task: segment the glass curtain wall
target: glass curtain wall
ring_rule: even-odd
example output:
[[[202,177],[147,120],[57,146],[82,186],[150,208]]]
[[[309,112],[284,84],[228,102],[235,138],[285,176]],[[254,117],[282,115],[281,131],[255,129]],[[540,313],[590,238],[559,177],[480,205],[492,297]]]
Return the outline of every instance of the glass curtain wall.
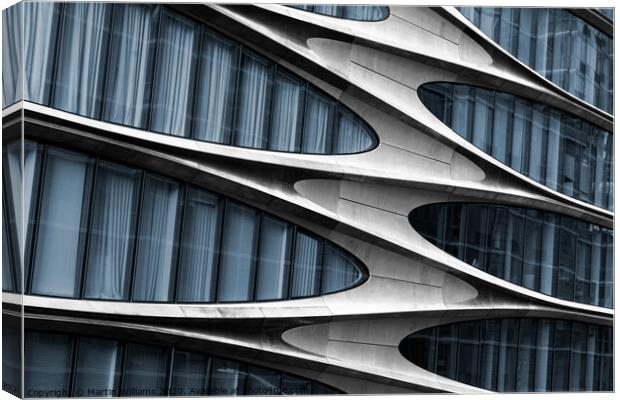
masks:
[[[463,322],[424,329],[405,338],[399,345],[400,353],[411,362],[438,375],[470,385],[497,392],[609,391],[613,390],[612,327],[570,321],[543,319],[522,318],[518,319],[494,319]]]
[[[369,22],[385,20],[389,15],[389,8],[385,6],[359,5],[351,6],[345,5],[305,4],[296,4],[287,6],[318,14],[344,19]]]
[[[467,85],[448,83],[431,83],[422,86],[418,91],[421,101],[434,115],[458,134],[479,148],[515,170],[552,189],[572,197],[613,211],[613,139],[612,134],[568,113],[506,93]]]
[[[458,7],[459,11],[485,34],[508,52],[552,82],[579,98],[609,113],[613,113],[613,39],[567,10],[558,8]]]
[[[24,382],[26,397],[119,397],[237,395],[291,395],[336,394],[340,392],[322,384],[273,369],[205,354],[151,344],[141,344],[106,338],[35,331],[27,329],[25,333],[25,359]],[[10,367],[17,361],[19,353],[3,351],[3,366]],[[17,344],[19,336],[14,328],[3,340],[3,344]],[[18,387],[19,374],[5,374],[8,380],[5,384]]]
[[[3,176],[8,195],[2,198],[9,205],[3,211],[14,216],[22,209],[12,204],[13,194],[19,194],[21,177],[24,176],[26,204],[30,204],[26,236],[34,243],[32,255],[26,252],[27,293],[47,296],[144,302],[174,302],[183,303],[244,302],[277,300],[320,295],[351,288],[363,281],[362,267],[356,259],[334,245],[290,223],[212,192],[143,170],[59,148],[25,141],[25,175],[20,171],[18,145],[5,145]],[[3,259],[9,260],[3,268],[4,291],[16,291],[19,269],[15,263],[16,246],[26,239],[16,228],[13,218],[5,218],[3,250]]]
[[[409,216],[410,223],[419,234],[434,245],[464,262],[492,275],[516,284],[560,299],[609,308],[613,308],[613,232],[609,229],[564,215],[534,209],[475,203],[439,203],[420,207],[412,211]]]
[[[250,49],[211,30],[204,25],[162,5],[98,3],[54,3],[28,2],[23,5],[24,39],[20,37],[21,6],[3,11],[3,68],[4,108],[22,98],[26,100],[90,118],[164,134],[235,146],[276,151],[321,154],[350,154],[370,150],[377,142],[376,135],[367,124],[336,101],[290,71]],[[21,95],[20,56],[24,51],[25,93]],[[308,99],[308,91],[313,92],[313,100]]]

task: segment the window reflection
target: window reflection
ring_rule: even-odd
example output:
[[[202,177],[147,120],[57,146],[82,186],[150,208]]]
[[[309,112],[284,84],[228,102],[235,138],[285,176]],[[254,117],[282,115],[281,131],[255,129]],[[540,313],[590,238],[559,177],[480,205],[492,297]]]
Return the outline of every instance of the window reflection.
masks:
[[[612,308],[613,233],[608,229],[563,215],[533,209],[476,203],[442,203],[423,206],[412,211],[409,216],[410,222],[415,230],[434,245],[466,263],[497,277],[533,290],[565,300]]]
[[[399,345],[400,352],[409,360],[419,366],[439,375],[470,385],[498,392],[600,391],[611,391],[613,386],[611,327],[568,321],[530,318],[512,319],[507,318],[462,322],[425,329],[408,336]]]
[[[243,362],[211,356],[207,354],[150,344],[140,344],[112,339],[26,330],[24,380],[26,397],[125,397],[178,396],[279,395],[337,394],[335,390],[320,383],[269,368]],[[15,393],[19,383],[19,352],[10,351],[18,348],[19,334],[18,328],[11,327],[3,337],[3,382],[3,389]]]
[[[458,7],[459,11],[483,32],[508,52],[532,68],[543,76],[572,94],[609,113],[613,113],[613,39],[567,10],[556,8]]]
[[[523,99],[510,94],[461,84],[445,83],[431,83],[423,86],[418,90],[421,101],[440,120],[465,139],[503,163],[534,180],[564,194],[600,207],[613,210],[613,181],[611,177],[613,167],[612,134],[576,117],[543,104]]]

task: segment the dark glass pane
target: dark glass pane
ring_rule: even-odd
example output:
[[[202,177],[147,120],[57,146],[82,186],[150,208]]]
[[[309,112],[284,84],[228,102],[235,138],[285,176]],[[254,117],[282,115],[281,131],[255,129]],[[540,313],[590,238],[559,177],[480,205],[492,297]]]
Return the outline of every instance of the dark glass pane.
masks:
[[[612,192],[613,180],[608,172],[613,164],[613,156],[608,137],[610,133],[600,129],[588,122],[563,111],[507,93],[461,84],[441,82],[423,85],[418,91],[421,101],[432,113],[455,132],[479,148],[518,172],[554,190],[595,205],[613,210]],[[497,26],[494,21],[495,16],[491,15],[489,25]],[[511,9],[497,8],[502,15]],[[511,19],[517,14],[510,12],[506,16]],[[502,27],[499,31],[500,35],[507,30]]]
[[[498,379],[497,390],[501,392],[515,392],[517,360],[518,342],[519,337],[518,334],[519,320],[505,319],[501,321],[501,326],[498,357]]]
[[[165,348],[147,345],[137,344],[127,344],[125,366],[123,381],[122,395],[143,397],[148,396],[165,396],[167,393],[167,381],[169,361],[169,351]]]
[[[209,359],[206,355],[174,350],[173,364],[171,384],[169,396],[204,396],[208,395]]]
[[[308,395],[312,394],[311,382],[305,379],[299,377],[295,377],[287,374],[283,374],[281,386],[282,390],[282,394],[293,395]]]
[[[66,335],[38,332],[27,332],[25,343],[25,356],[24,385],[25,397],[69,397],[69,386],[73,348],[73,341],[71,337]]]
[[[281,373],[271,369],[249,365],[247,374],[245,394],[255,396],[265,396],[280,395],[284,393],[280,390],[281,382]]]
[[[438,327],[437,340],[436,374],[447,377],[451,379],[456,379],[458,335],[458,325],[452,324],[454,325],[446,325]]]
[[[479,365],[480,341],[480,321],[469,322],[461,323],[459,327],[458,367],[456,380],[476,386],[479,381]]]
[[[240,395],[244,393],[245,379],[245,374],[241,369],[242,367],[240,363],[228,360],[212,358],[211,377],[209,388],[209,395],[221,396]]]
[[[427,205],[417,208],[410,213],[409,220],[415,230],[423,237],[449,254],[481,270],[515,284],[562,299],[611,308],[613,285],[612,266],[613,232],[603,227],[560,214],[528,208],[476,203],[442,203]]]
[[[2,390],[7,392],[17,397],[21,397],[22,388],[21,385],[22,370],[21,355],[22,343],[21,339],[22,331],[20,328],[21,320],[14,318],[3,318],[2,335]]]
[[[108,340],[85,337],[83,337],[78,340],[77,357],[75,368],[75,376],[73,386],[73,396],[78,397],[117,397],[120,395],[119,390],[120,368],[122,361],[119,343],[113,340]]]
[[[555,321],[553,364],[553,368],[552,383],[554,391],[567,391],[569,386],[568,383],[568,379],[570,372],[570,360],[571,332],[572,324],[565,321]]]

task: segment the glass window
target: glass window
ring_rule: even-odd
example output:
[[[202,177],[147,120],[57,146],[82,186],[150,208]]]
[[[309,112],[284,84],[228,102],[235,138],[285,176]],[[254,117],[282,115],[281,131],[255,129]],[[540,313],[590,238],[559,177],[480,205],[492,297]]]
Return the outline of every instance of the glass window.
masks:
[[[180,257],[177,288],[177,302],[213,302],[215,298],[215,282],[217,247],[217,236],[219,235],[220,215],[219,198],[201,190],[189,188],[184,211],[184,219],[180,249]]]
[[[291,152],[300,152],[301,124],[303,117],[304,105],[306,86],[302,81],[288,74],[278,70],[275,81],[274,90],[273,108],[271,114],[271,125],[269,143],[269,149],[273,150]],[[345,152],[353,152],[348,149]]]
[[[161,16],[155,68],[155,77],[153,83],[151,118],[150,128],[155,131],[178,136],[189,136],[193,96],[193,89],[195,85],[195,65],[198,40],[198,25],[176,13],[172,13],[164,9]]]
[[[343,154],[360,152],[371,147],[373,144],[366,127],[362,122],[348,111],[338,106],[338,132],[334,150],[334,154]]]
[[[52,148],[47,152],[45,173],[35,252],[35,261],[32,276],[32,293],[75,298],[79,291],[79,278],[83,248],[83,236],[86,226],[88,203],[87,195],[91,177],[91,160],[87,157],[79,154]]]
[[[416,365],[442,376],[467,384],[498,392],[518,392],[585,391],[610,390],[613,380],[611,327],[588,324],[574,321],[531,318],[505,318],[462,322],[424,329],[408,336],[398,345],[401,354]]]
[[[22,75],[23,67],[22,52],[23,10],[24,4],[22,3],[2,10],[2,35],[3,39],[2,44],[2,90],[3,94],[2,103],[3,108],[9,106],[22,98],[23,74]]]
[[[119,397],[119,392],[120,367],[122,359],[118,342],[114,340],[100,339],[88,337],[81,337],[78,342],[76,363],[75,368],[75,376],[73,386],[73,396],[78,397]]]
[[[3,318],[2,335],[2,390],[21,398],[22,390],[21,383],[22,371],[21,355],[22,343],[21,338],[22,334],[21,325],[21,319],[13,318]]]
[[[434,115],[458,134],[479,148],[523,175],[562,193],[613,211],[613,191],[606,190],[614,185],[606,171],[607,165],[613,165],[613,153],[606,150],[608,133],[587,122],[562,111],[506,93],[462,84],[430,83],[419,88],[418,92],[421,100]]]
[[[37,191],[41,162],[41,156],[40,145],[24,139],[23,144],[19,142],[3,145],[3,179],[6,190],[3,195],[6,202],[7,231],[11,237],[9,243],[12,247],[11,255],[15,258],[12,261],[16,267],[13,271],[16,275],[16,284],[21,282],[21,269],[30,265],[29,261],[32,252],[31,237],[35,220],[33,200],[37,197]],[[26,262],[21,263],[22,255],[25,255]],[[25,206],[23,210],[23,221],[22,218],[22,202]]]
[[[518,59],[551,81],[574,95],[607,112],[613,112],[613,104],[610,94],[613,90],[613,75],[608,69],[613,63],[613,52],[609,51],[613,39],[567,10],[554,8],[519,8],[459,7],[461,13],[493,40]],[[475,18],[480,14],[484,18]]]
[[[167,6],[142,4],[82,3],[70,4],[29,2],[23,5],[25,12],[25,96],[27,100],[95,119],[159,133],[205,141],[257,149],[318,154],[331,154],[333,145],[338,154],[357,153],[369,149],[376,141],[374,134],[368,125],[343,105],[339,106],[340,119],[335,123],[336,100],[320,93],[313,85],[285,68]],[[5,25],[5,72],[9,74],[3,81],[5,91],[4,104],[18,96],[16,84],[21,78],[16,76],[18,59],[9,55],[19,38],[11,34],[9,20]],[[352,18],[377,15],[377,9],[369,6],[354,7],[348,11],[340,6],[328,6],[345,12]]]
[[[140,225],[138,237],[138,246],[133,293],[133,301],[171,301],[172,294],[176,244],[177,218],[181,203],[180,196],[181,189],[179,183],[154,175],[147,175],[145,179],[144,191],[140,219]]]
[[[246,389],[245,394],[255,396],[265,396],[280,395],[284,393],[280,390],[281,384],[282,374],[279,372],[271,369],[249,365],[246,381]]]
[[[73,342],[71,337],[65,335],[39,332],[26,332],[24,353],[25,357],[24,385],[25,397],[69,397],[69,386],[73,348]]]
[[[361,277],[361,273],[355,266],[349,257],[339,250],[330,245],[324,245],[325,259],[323,268],[322,289],[322,293],[325,294],[335,292],[341,290],[342,288],[352,286]]]
[[[163,396],[167,395],[167,391],[168,383],[167,379],[169,362],[169,351],[165,348],[155,346],[138,344],[126,344],[126,356],[122,388],[122,392],[123,396],[137,397],[156,396]]]
[[[613,303],[611,294],[613,287],[611,256],[613,232],[600,226],[560,214],[527,208],[477,203],[439,203],[422,206],[412,211],[409,216],[410,223],[420,235],[449,254],[487,273],[518,285],[561,299],[611,308]]]
[[[51,2],[24,2],[23,5],[25,14],[24,19],[25,24],[24,35],[24,76],[29,78],[24,79],[24,96],[26,100],[45,105],[49,105],[53,78],[52,74],[53,64],[56,58],[57,37],[62,4]]]
[[[234,145],[238,146],[263,149],[267,147],[268,137],[267,133],[269,117],[270,96],[272,81],[273,68],[268,61],[257,55],[245,50],[242,55],[236,111]]]
[[[237,362],[233,361],[216,358],[212,358],[212,368],[209,393],[210,395],[221,396],[239,395],[244,393],[245,374],[241,370],[241,364]]]
[[[237,72],[238,54],[240,46],[217,35],[205,30],[202,37],[202,47],[199,58],[198,85],[194,115],[194,121],[193,134],[196,139],[228,144],[230,142],[233,105]]]
[[[257,212],[253,210],[233,202],[229,202],[226,209],[223,232],[218,297],[220,301],[248,301],[252,299],[253,279],[256,245]]]
[[[104,70],[107,60],[111,7],[100,3],[64,3],[58,41],[58,58],[55,68],[54,90],[52,107],[92,118],[100,118],[103,85],[105,76]]]
[[[291,297],[304,297],[318,295],[319,291],[320,265],[320,241],[301,232],[297,232],[295,243],[295,252],[293,266],[293,272],[291,293]]]
[[[256,288],[256,300],[270,300],[286,298],[288,291],[289,272],[290,266],[290,245],[292,234],[292,230],[289,224],[283,221],[266,216],[262,219],[261,229]]]
[[[2,249],[2,290],[10,292],[14,290],[13,273],[13,269],[17,266],[11,262],[12,256],[8,253],[10,253],[10,247],[8,241],[8,224],[7,219],[4,212],[3,212]],[[4,203],[3,201],[3,211],[5,211]]]
[[[288,395],[308,395],[312,394],[311,382],[305,379],[298,377],[293,376],[286,374],[282,374],[282,378],[281,389],[283,394]]]
[[[206,355],[174,350],[173,364],[171,386],[169,396],[204,396],[208,395],[209,359]]]
[[[308,93],[307,98],[302,148],[302,153],[330,154],[331,150],[331,140],[333,107],[331,101],[327,98],[314,90],[310,89]]]
[[[90,232],[89,246],[84,296],[88,298],[101,299],[127,299],[129,291],[129,277],[132,260],[132,246],[135,236],[136,212],[138,200],[141,174],[138,170],[102,161],[98,165],[94,193]]]
[[[148,107],[150,101],[155,49],[155,41],[156,27],[160,8],[151,5],[135,4],[115,4],[113,20],[110,31],[110,43],[103,114],[103,120],[137,128],[146,128]]]
[[[337,5],[332,5],[318,4],[314,5],[308,4],[296,4],[287,6],[319,14],[339,18],[360,21],[380,21],[386,19],[389,14],[389,8],[384,6],[358,5],[345,5],[341,6]]]

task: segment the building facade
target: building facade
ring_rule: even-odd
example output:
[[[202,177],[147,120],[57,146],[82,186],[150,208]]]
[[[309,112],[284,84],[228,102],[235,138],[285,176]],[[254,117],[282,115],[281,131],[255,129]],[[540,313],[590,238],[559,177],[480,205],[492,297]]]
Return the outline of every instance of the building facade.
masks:
[[[3,390],[20,397],[247,395],[613,391],[613,11],[607,9],[479,8],[383,6],[62,3],[29,1],[3,10],[3,377]]]

